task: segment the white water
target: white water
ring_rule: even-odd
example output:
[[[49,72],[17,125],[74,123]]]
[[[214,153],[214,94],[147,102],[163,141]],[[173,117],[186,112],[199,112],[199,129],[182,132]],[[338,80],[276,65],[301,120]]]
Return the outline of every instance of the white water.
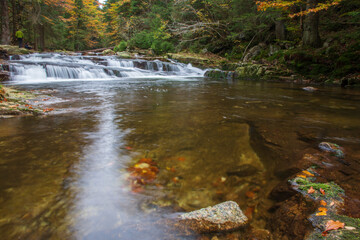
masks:
[[[12,58],[10,62],[11,79],[13,83],[30,83],[56,81],[72,81],[76,80],[80,81],[117,80],[125,78],[186,78],[203,77],[205,71],[201,69],[194,67],[190,64],[185,64],[174,62],[163,62],[158,60],[150,61],[139,59],[121,59],[114,56],[74,56],[55,54],[33,54],[20,56],[20,59],[15,60]]]

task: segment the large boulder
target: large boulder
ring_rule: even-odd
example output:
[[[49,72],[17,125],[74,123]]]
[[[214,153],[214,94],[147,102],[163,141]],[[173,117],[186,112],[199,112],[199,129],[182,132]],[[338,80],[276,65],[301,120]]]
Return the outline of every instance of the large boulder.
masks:
[[[260,44],[255,46],[250,49],[249,50],[247,54],[245,56],[243,60],[245,62],[252,60],[252,59],[261,53],[261,51],[262,51],[266,48],[266,44],[264,43],[260,43]]]
[[[232,201],[227,201],[210,207],[204,208],[198,210],[183,214],[179,216],[179,223],[183,224],[189,228],[193,231],[200,233],[219,232],[235,230],[244,226],[248,224],[248,219],[243,213],[236,202]]]

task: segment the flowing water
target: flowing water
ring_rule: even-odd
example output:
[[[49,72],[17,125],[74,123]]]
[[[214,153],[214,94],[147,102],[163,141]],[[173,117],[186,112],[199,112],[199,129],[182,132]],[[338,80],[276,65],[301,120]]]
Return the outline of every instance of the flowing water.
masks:
[[[176,212],[190,211],[228,200],[235,200],[252,220],[252,225],[264,228],[270,214],[266,210],[273,205],[267,197],[272,187],[278,182],[281,171],[298,159],[298,154],[317,146],[322,140],[335,142],[351,150],[360,143],[360,92],[353,90],[323,88],[314,93],[303,91],[301,87],[274,83],[213,81],[202,78],[204,71],[182,63],[118,59],[114,57],[67,56],[50,54],[36,54],[11,60],[12,79],[7,83],[21,89],[33,91],[51,99],[36,104],[56,109],[46,116],[0,119],[0,232],[3,239],[192,239],[175,232],[160,221]],[[154,166],[151,170],[142,167]]]

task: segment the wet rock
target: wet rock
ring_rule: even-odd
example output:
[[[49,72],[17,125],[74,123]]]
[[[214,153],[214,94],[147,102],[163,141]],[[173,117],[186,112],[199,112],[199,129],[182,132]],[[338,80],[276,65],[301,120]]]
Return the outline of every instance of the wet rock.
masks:
[[[318,90],[319,89],[309,86],[305,87],[302,88],[302,89],[309,92],[314,92]]]
[[[9,72],[7,71],[0,71],[0,81],[4,81],[9,80],[10,76]]]
[[[269,195],[269,198],[278,202],[284,201],[285,200],[295,195],[296,193],[290,186],[287,181],[283,181],[273,188]]]
[[[273,239],[271,234],[268,230],[264,229],[251,229],[251,230],[247,236],[246,240],[247,239],[256,240],[271,240]]]
[[[11,60],[20,60],[20,56],[18,55],[12,55],[11,58]]]
[[[307,219],[310,214],[315,211],[316,207],[313,201],[309,201],[301,196],[301,194],[297,194],[292,197],[284,201],[274,213],[271,218],[269,222],[269,226],[274,236],[274,239],[282,239],[283,236],[285,236],[289,239],[296,240],[303,240],[306,234],[312,231],[312,227],[311,223]]]
[[[134,66],[134,67],[142,69],[145,69],[146,71],[147,67],[147,62],[145,61],[135,61],[133,62]]]
[[[345,156],[344,151],[343,153],[343,148],[336,144],[328,142],[322,142],[319,144],[319,148],[323,151],[333,153],[336,157],[340,158],[344,158]]]
[[[204,76],[208,78],[219,79],[231,79],[229,80],[236,78],[236,76],[235,72],[231,71],[213,70],[207,70],[204,75]]]
[[[185,225],[193,231],[200,233],[219,232],[235,230],[239,228],[243,227],[247,224],[248,220],[241,210],[236,202],[231,201],[227,201],[216,205],[211,207],[203,208],[202,209],[183,214],[179,216],[179,222]]]
[[[245,164],[240,166],[232,168],[232,169],[227,171],[226,173],[230,176],[235,175],[241,177],[251,176],[255,174],[259,171],[257,168],[250,164]]]

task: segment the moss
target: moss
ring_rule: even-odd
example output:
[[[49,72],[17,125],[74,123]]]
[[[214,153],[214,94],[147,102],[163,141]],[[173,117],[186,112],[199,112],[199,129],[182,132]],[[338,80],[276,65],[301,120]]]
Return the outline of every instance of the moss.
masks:
[[[324,183],[312,183],[308,182],[308,183],[303,184],[300,186],[299,187],[300,190],[305,191],[312,187],[316,190],[320,191],[320,189],[323,189],[325,191],[327,199],[328,198],[336,198],[340,195],[344,194],[344,190],[336,184],[334,182]]]

